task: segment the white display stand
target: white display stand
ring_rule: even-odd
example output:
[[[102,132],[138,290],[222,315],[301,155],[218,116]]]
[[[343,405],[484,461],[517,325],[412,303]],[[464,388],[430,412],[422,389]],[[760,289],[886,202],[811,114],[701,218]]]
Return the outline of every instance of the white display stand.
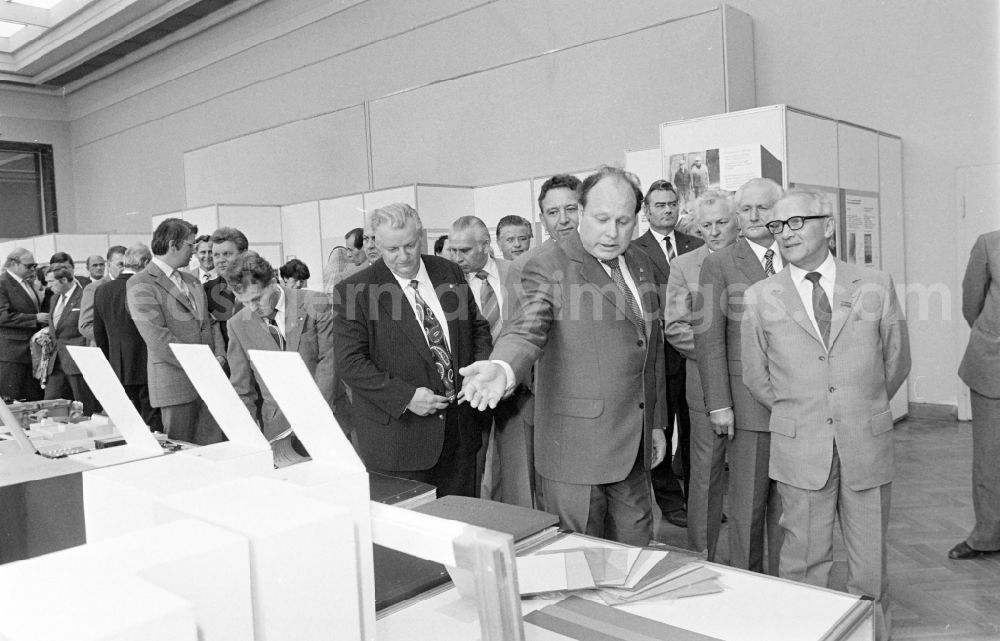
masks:
[[[246,538],[200,521],[181,520],[107,539],[0,566],[0,591],[13,590],[37,582],[52,585],[93,577],[122,582],[138,577],[191,603],[202,641],[245,641],[253,638],[253,615],[251,601],[250,562],[248,542]],[[48,602],[53,610],[61,609],[62,603],[51,602],[52,594],[39,595],[40,600]],[[106,601],[113,595],[102,595]]]
[[[902,207],[901,148],[898,136],[783,105],[773,105],[687,120],[663,123],[660,128],[662,176],[673,182],[672,161],[680,156],[709,158],[713,155],[744,154],[744,170],[759,159],[748,150],[755,149],[765,158],[760,164],[773,167],[772,160],[781,164],[778,170],[764,173],[784,186],[814,189],[829,194],[840,223],[837,234],[838,257],[886,271],[892,276],[898,292],[905,292],[906,278],[904,259],[904,225]],[[899,420],[908,414],[908,390],[903,385],[890,403],[894,419]],[[875,213],[862,222],[853,213],[859,209],[852,206],[852,198],[870,206]],[[710,184],[721,182],[725,163],[708,163]],[[852,220],[862,228],[848,231]]]

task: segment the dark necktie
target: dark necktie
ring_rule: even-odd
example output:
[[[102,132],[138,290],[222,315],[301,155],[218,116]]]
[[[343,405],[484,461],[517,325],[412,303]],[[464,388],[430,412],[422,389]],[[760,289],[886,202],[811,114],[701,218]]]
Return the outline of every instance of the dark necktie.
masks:
[[[764,267],[765,275],[769,277],[775,274],[774,263],[773,265],[774,249],[768,249],[764,255]]]
[[[452,397],[455,393],[455,379],[451,359],[450,351],[445,341],[442,326],[419,292],[419,281],[411,280],[409,285],[413,288],[419,321],[423,328],[428,341],[437,371],[442,380],[445,390],[445,396]]]
[[[285,339],[277,325],[275,318],[276,312],[272,312],[272,314],[265,318],[265,323],[269,332],[274,340],[280,351],[284,351],[286,344]]]
[[[646,332],[646,328],[641,308],[630,289],[627,285],[621,272],[618,259],[600,260],[611,269],[611,276],[618,288],[623,294],[631,312],[631,321],[641,336],[645,338]]]
[[[813,286],[812,297],[812,303],[815,316],[824,344],[829,347],[830,334],[832,314],[832,310],[830,302],[820,283],[821,274],[817,272],[810,272],[804,277],[811,282]]]
[[[485,271],[481,270],[474,275],[481,280],[480,299],[483,314],[489,323],[494,341],[498,338],[500,332],[501,320],[499,305],[495,292],[488,279],[488,275]]]
[[[676,257],[676,253],[672,244],[671,240],[669,236],[665,236],[664,240],[665,244],[667,258],[668,262],[672,261]]]

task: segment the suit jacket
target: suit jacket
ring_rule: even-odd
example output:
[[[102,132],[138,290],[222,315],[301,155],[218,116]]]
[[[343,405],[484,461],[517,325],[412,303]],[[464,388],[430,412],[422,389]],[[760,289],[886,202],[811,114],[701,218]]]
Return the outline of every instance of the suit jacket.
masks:
[[[285,317],[284,321],[285,351],[299,353],[323,396],[333,410],[334,403],[334,367],[332,307],[329,298],[320,293],[307,290],[290,289],[280,285],[285,295]],[[258,390],[263,402],[261,408],[262,433],[269,440],[275,439],[288,429],[289,425],[270,392],[255,372],[246,353],[251,349],[277,351],[278,346],[264,322],[248,308],[243,308],[228,321],[229,344],[227,352],[233,386],[252,416],[257,413]]]
[[[5,268],[0,273],[0,362],[31,364],[29,341],[32,335],[44,326],[37,323],[36,314],[44,309],[38,299],[33,302],[31,296]]]
[[[48,363],[48,373],[51,374],[58,365],[66,375],[79,375],[80,371],[67,350],[67,345],[87,346],[87,340],[80,332],[78,326],[83,289],[78,284],[73,291],[63,308],[57,324],[50,328],[50,334],[55,344],[55,350],[53,356]],[[50,314],[54,314],[58,299],[55,295],[51,301]]]
[[[93,332],[96,345],[102,350],[115,373],[123,385],[143,385],[147,383],[147,347],[129,313],[126,297],[127,282],[134,274],[124,273],[94,292]]]
[[[210,322],[204,290],[193,276],[182,271],[181,275],[195,301],[195,309],[191,308],[187,299],[168,276],[152,261],[146,268],[128,279],[126,286],[128,310],[146,344],[148,355],[147,376],[151,407],[162,407],[194,401],[199,397],[169,346],[170,343],[202,344],[214,347]],[[225,355],[220,349],[215,348],[216,355]]]
[[[704,304],[701,314],[693,318],[695,350],[704,398],[706,412],[731,407],[735,415],[735,428],[754,431],[767,431],[770,417],[767,408],[752,397],[744,384],[741,356],[741,322],[743,317],[744,293],[752,284],[765,278],[765,271],[745,238],[734,244],[708,256],[703,261],[699,281],[699,290]]]
[[[661,300],[667,301],[666,290],[668,284],[671,267],[661,246],[653,235],[648,229],[644,234],[632,241],[632,245],[646,253],[654,264],[653,272],[655,281],[660,291]],[[676,244],[675,251],[678,257],[702,246],[704,242],[700,239],[674,230]],[[665,364],[667,377],[679,374],[683,364],[683,358],[668,341],[665,345],[666,360]]]
[[[213,321],[221,336],[223,350],[228,343],[228,330],[227,321],[243,308],[235,299],[235,295],[224,279],[220,275],[202,285],[194,275],[193,277],[204,290],[208,303],[208,310]]]
[[[102,280],[92,281],[84,287],[80,306],[79,327],[79,331],[87,340],[89,345],[94,345],[95,341],[93,325],[94,323],[94,301],[97,288],[111,281],[111,279],[100,279]]]
[[[702,264],[710,252],[708,246],[703,244],[695,250],[676,257],[672,264],[667,286],[664,331],[666,340],[680,355],[689,360],[696,360],[694,332],[692,326],[692,315],[702,313],[703,302],[699,294],[699,280]],[[704,413],[706,411],[698,366],[686,366],[686,398],[689,409]]]
[[[808,316],[788,269],[751,287],[746,293],[746,314],[742,329],[742,363],[746,383],[754,397],[771,410],[770,478],[808,491],[823,488],[829,476],[835,442],[840,460],[842,482],[856,492],[889,483],[894,473],[892,419],[889,402],[910,371],[910,359],[907,328],[889,274],[837,261],[829,349],[825,346]]]
[[[644,253],[630,246],[624,256],[640,295],[647,335],[639,337],[622,294],[597,260],[585,251],[577,233],[544,248],[528,261],[522,272],[523,300],[513,319],[506,326],[490,358],[510,363],[518,383],[526,383],[535,365],[535,458],[537,471],[546,478],[567,483],[600,484],[621,481],[628,475],[642,446],[647,470],[651,464],[651,428],[664,428],[666,412],[663,341],[661,332],[662,312],[651,263]]]
[[[352,425],[361,457],[368,466],[386,470],[419,470],[431,468],[439,458],[444,440],[445,412],[420,417],[406,409],[418,386],[428,388],[441,396],[445,391],[422,329],[397,280],[382,260],[338,283],[334,297],[334,351],[341,378],[352,390]],[[492,345],[489,324],[481,315],[464,275],[459,267],[446,259],[425,255],[422,259],[445,314],[450,336],[452,363],[456,378],[456,390],[461,389],[462,378],[458,373],[459,368],[488,357]],[[490,417],[463,404],[449,406],[447,413],[457,413],[462,432],[461,442],[479,447],[482,427],[489,424]]]
[[[962,312],[971,329],[970,339],[959,368],[959,377],[976,393],[991,398],[1000,398],[1000,231],[994,231],[980,236],[973,246],[963,281]]]
[[[44,290],[42,302],[42,309],[46,310],[50,309],[54,298],[52,291],[47,286]],[[77,282],[79,288],[82,289],[91,284],[92,280],[86,276],[74,276],[74,277]]]

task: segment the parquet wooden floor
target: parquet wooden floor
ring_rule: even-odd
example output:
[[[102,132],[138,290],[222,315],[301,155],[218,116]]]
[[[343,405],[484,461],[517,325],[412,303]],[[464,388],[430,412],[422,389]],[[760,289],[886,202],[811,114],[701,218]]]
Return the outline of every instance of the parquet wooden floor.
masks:
[[[888,565],[891,587],[894,640],[971,641],[1000,640],[1000,555],[973,560],[953,561],[947,558],[948,549],[966,537],[974,521],[971,500],[971,428],[967,422],[907,419],[896,426],[896,474],[892,492]],[[686,532],[663,521],[657,533],[657,539],[679,547],[686,547]],[[846,573],[842,543],[836,548],[832,588],[843,589]],[[727,526],[723,525],[720,555],[728,551]]]

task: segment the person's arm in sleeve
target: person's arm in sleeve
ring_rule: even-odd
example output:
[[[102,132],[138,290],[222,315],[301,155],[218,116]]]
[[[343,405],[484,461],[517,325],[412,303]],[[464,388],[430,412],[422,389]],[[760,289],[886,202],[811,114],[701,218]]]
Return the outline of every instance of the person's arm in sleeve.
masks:
[[[767,353],[768,345],[766,335],[760,323],[757,303],[748,301],[747,305],[744,309],[743,320],[741,324],[741,346],[742,378],[745,385],[753,397],[770,410],[774,404],[775,396],[770,377]]]
[[[962,284],[962,309],[963,315],[970,327],[971,327],[982,311],[991,282],[985,238],[980,236],[972,248]]]
[[[886,290],[883,295],[883,304],[880,325],[886,381],[887,398],[891,400],[908,375],[911,365],[911,360],[907,325],[894,286],[891,276],[886,275]]]

